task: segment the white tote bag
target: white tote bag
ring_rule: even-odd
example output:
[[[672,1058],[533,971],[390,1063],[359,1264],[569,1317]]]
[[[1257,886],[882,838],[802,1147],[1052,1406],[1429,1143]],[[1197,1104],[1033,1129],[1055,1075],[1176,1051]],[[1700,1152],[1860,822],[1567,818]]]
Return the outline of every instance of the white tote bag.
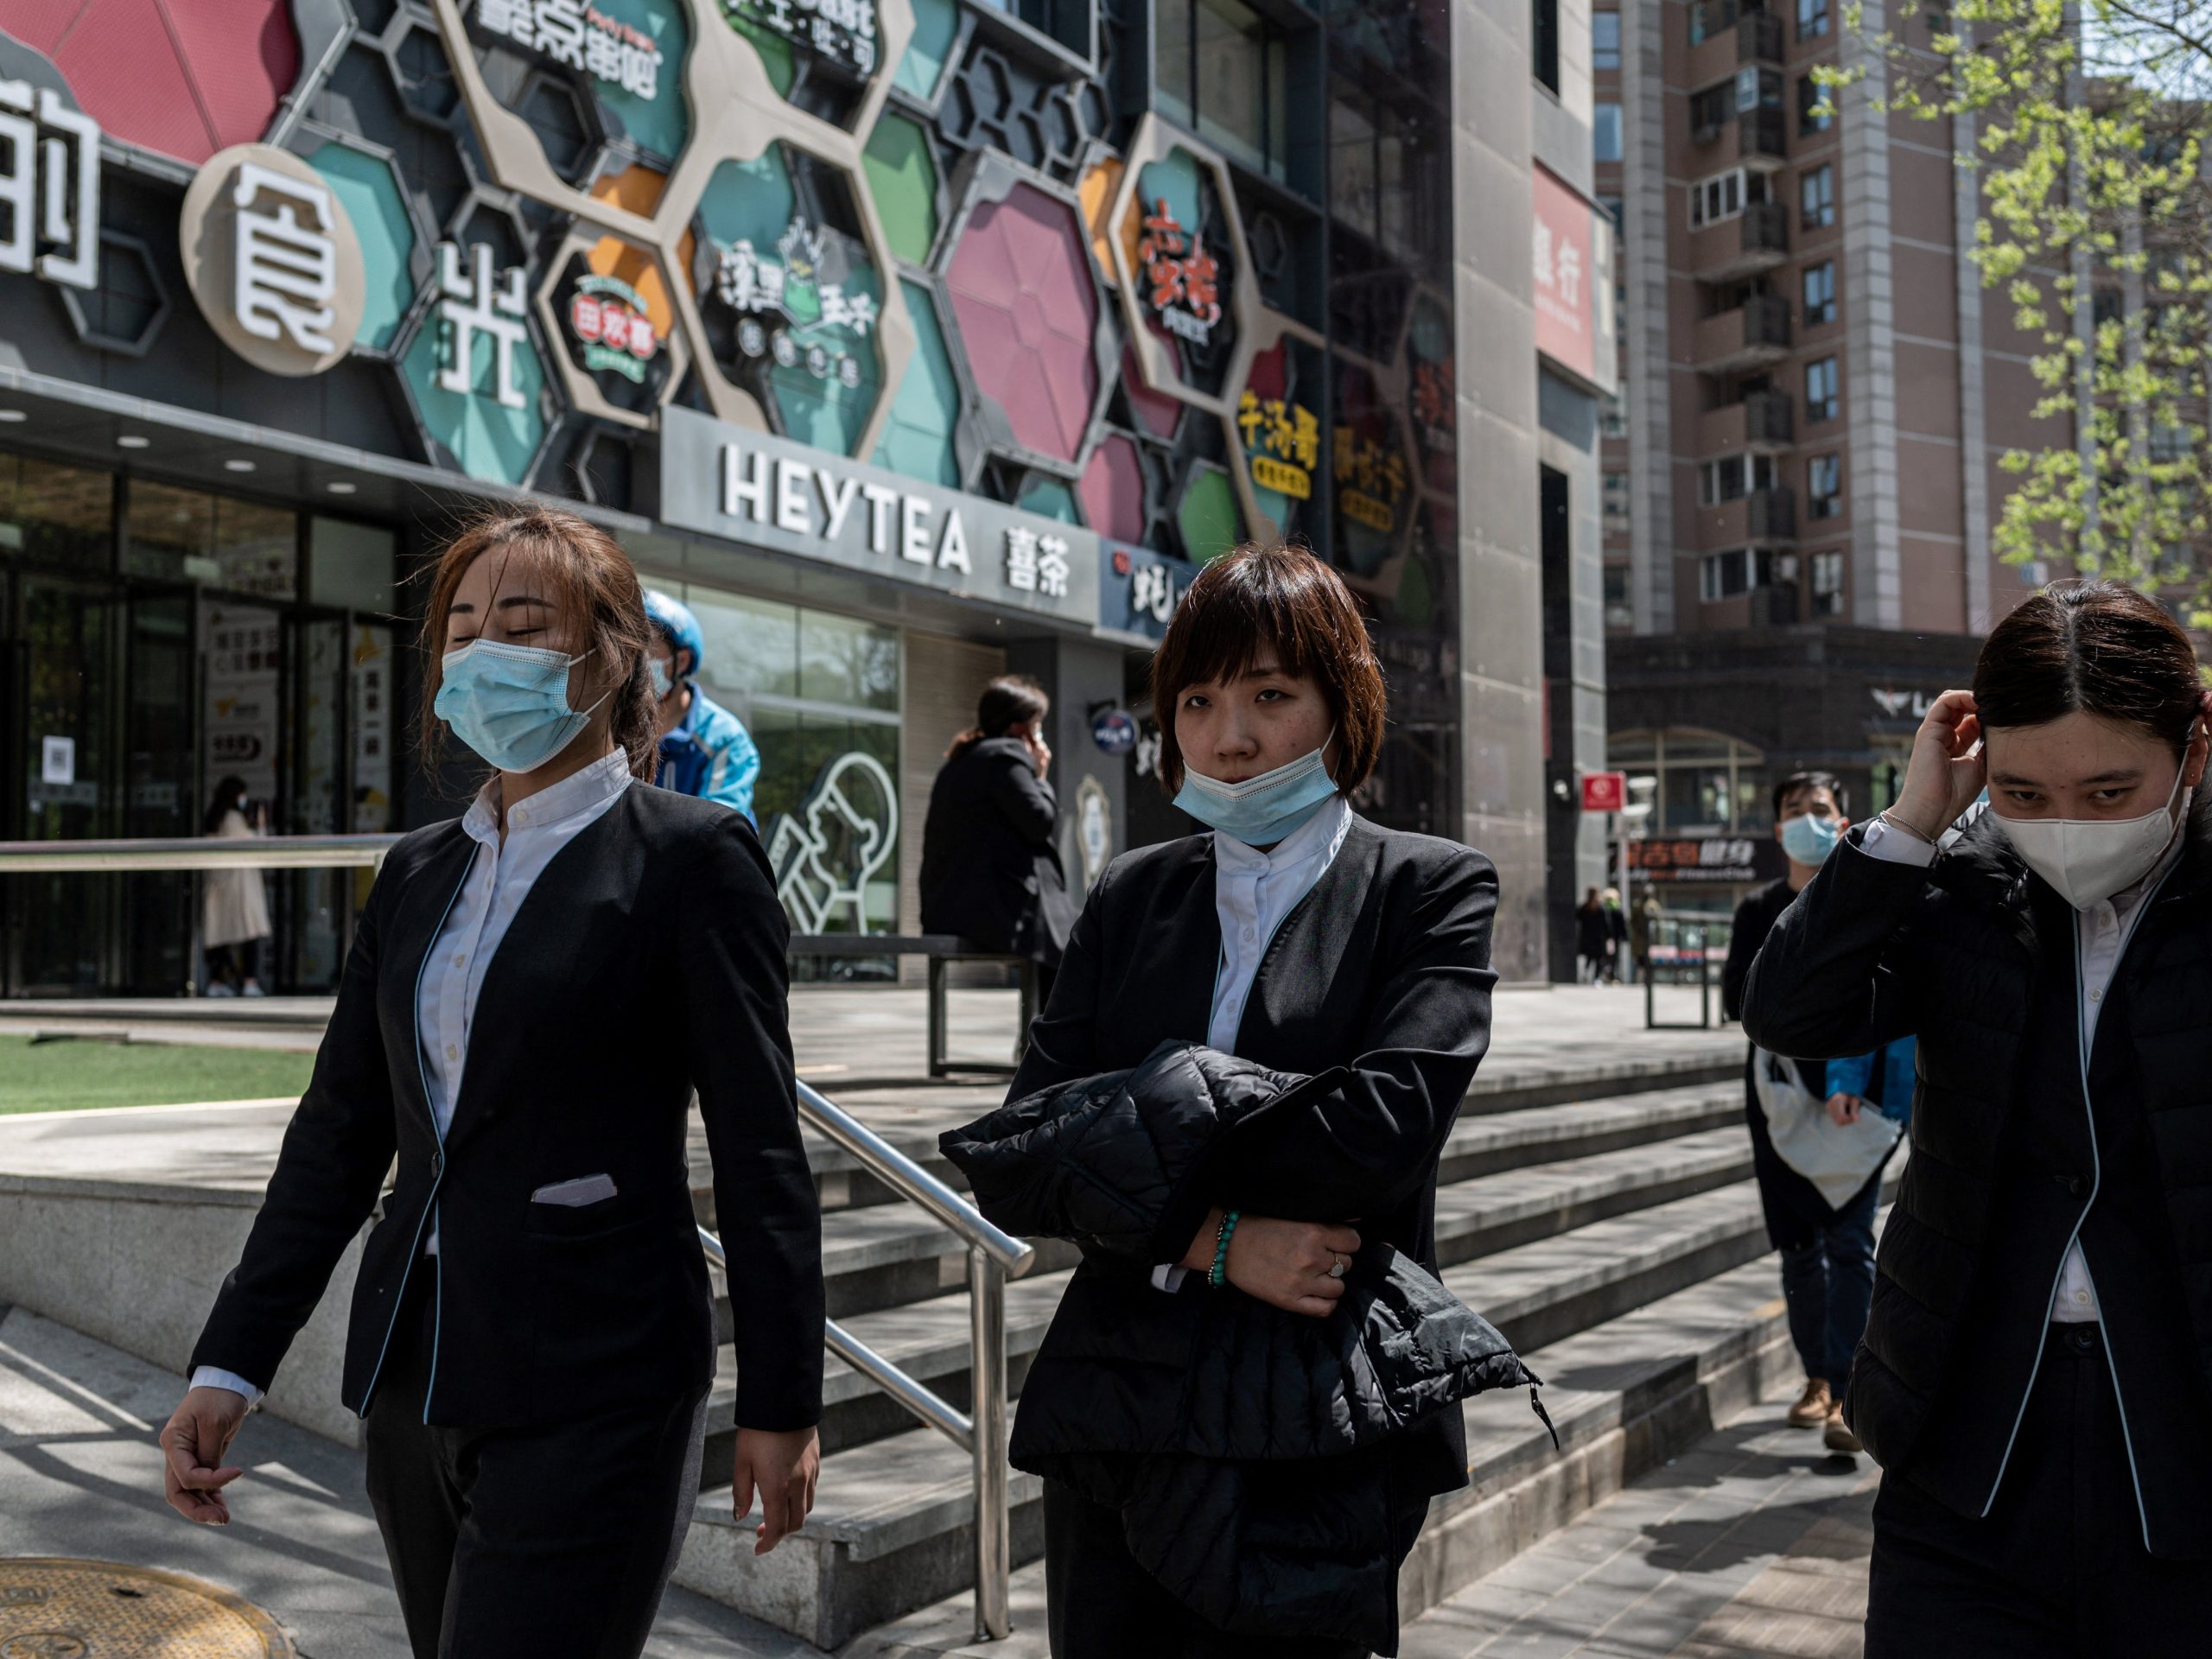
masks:
[[[1832,1209],[1840,1208],[1889,1158],[1903,1131],[1900,1122],[1872,1108],[1862,1110],[1854,1124],[1837,1125],[1828,1116],[1824,1101],[1804,1089],[1794,1061],[1762,1048],[1753,1047],[1753,1076],[1757,1096],[1766,1119],[1772,1144],[1784,1163],[1810,1181]]]

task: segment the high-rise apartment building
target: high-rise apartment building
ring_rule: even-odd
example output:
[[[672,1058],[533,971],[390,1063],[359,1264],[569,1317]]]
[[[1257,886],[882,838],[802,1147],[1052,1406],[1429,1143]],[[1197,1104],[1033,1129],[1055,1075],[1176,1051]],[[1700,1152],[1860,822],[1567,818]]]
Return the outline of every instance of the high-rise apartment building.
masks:
[[[1845,779],[1854,818],[1891,798],[1925,702],[1967,677],[1980,634],[2028,588],[1990,552],[1990,527],[2005,485],[1997,460],[2007,447],[2048,444],[2025,339],[1970,260],[1976,205],[1974,175],[1953,160],[1974,143],[1971,125],[1885,113],[1885,65],[1847,25],[1842,0],[1776,0],[1772,10],[1732,0],[1652,0],[1592,16],[1597,192],[1619,216],[1623,391],[1603,438],[1605,583],[1611,764],[1659,780],[1647,850],[1655,878],[1724,893],[1753,870],[1774,868],[1766,785],[1799,768],[1826,768]],[[1888,18],[1876,0],[1859,24],[1864,36],[1894,27],[1909,48],[1927,44],[1926,15]],[[1832,94],[1816,76],[1830,66],[1864,73]]]

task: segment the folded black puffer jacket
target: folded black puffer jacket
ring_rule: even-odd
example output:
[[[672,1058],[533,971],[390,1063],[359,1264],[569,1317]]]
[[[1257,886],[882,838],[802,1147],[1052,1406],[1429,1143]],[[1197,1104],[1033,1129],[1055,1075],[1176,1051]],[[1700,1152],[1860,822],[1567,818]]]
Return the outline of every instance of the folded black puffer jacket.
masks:
[[[1503,1336],[1414,1261],[1385,1244],[1368,1244],[1353,1262],[1338,1310],[1322,1319],[1281,1311],[1230,1287],[1164,1294],[1145,1281],[1152,1264],[1179,1258],[1213,1201],[1208,1172],[1232,1163],[1244,1137],[1265,1135],[1269,1112],[1338,1086],[1339,1076],[1292,1077],[1189,1042],[1166,1042],[1139,1067],[1047,1088],[940,1138],[943,1153],[968,1175],[982,1213],[1011,1233],[1076,1239],[1088,1258],[1058,1307],[1020,1397],[1010,1454],[1015,1467],[1065,1483],[1120,1511],[1134,1557],[1184,1604],[1224,1631],[1356,1641],[1385,1654],[1396,1649],[1395,1573],[1411,1539],[1395,1522],[1387,1454],[1403,1429],[1489,1388],[1538,1385]]]

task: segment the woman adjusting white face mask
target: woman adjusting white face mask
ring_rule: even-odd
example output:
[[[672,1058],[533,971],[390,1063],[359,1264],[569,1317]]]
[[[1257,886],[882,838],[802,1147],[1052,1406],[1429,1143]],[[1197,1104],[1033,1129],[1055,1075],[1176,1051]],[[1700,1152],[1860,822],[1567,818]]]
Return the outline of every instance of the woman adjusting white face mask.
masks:
[[[2126,819],[2018,818],[1996,812],[1999,824],[2021,858],[2074,908],[2085,910],[2143,880],[2156,866],[2187,817],[2193,790],[2182,787],[2183,764],[2178,761],[2166,800],[2152,811]]]

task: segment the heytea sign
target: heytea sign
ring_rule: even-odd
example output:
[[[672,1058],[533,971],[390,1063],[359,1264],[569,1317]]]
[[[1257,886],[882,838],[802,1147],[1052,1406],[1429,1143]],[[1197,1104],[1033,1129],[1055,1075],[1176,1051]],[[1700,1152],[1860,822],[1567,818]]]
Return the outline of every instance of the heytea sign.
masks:
[[[912,479],[677,408],[664,410],[661,447],[661,518],[671,525],[1035,613],[1087,628],[1098,620],[1097,542],[1090,531],[981,498],[930,487]]]

